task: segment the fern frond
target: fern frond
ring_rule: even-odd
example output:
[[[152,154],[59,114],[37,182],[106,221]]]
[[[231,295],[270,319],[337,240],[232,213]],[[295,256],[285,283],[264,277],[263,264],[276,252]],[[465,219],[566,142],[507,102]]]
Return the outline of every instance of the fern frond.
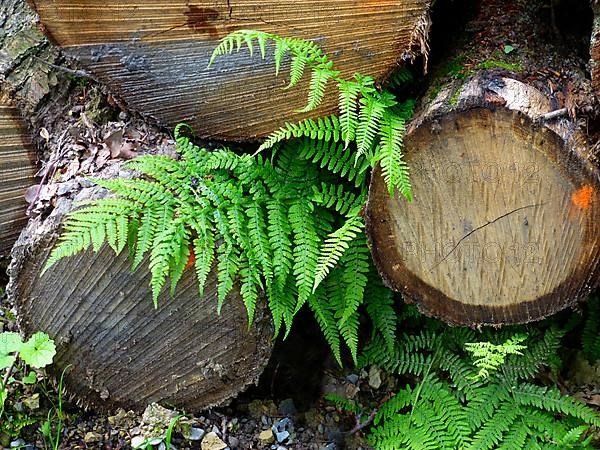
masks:
[[[254,30],[237,30],[222,38],[212,54],[208,64],[209,68],[217,57],[232,53],[241,49],[243,43],[245,43],[252,57],[253,51],[254,42],[257,42],[261,52],[262,58],[264,59],[266,55],[266,45],[267,41],[274,38],[274,35],[267,33]]]
[[[272,252],[267,230],[263,209],[258,204],[254,203],[245,210],[248,217],[248,233],[250,240],[250,244],[254,248],[256,256],[261,268],[262,275],[265,279],[267,284],[271,283],[273,277]]]
[[[310,85],[307,106],[298,112],[307,112],[312,110],[319,106],[324,98],[326,85],[329,80],[334,79],[339,75],[339,71],[333,70],[333,62],[328,62],[313,69]]]
[[[260,152],[266,149],[271,148],[276,144],[282,141],[294,138],[306,137],[313,139],[338,142],[341,134],[338,116],[328,116],[317,120],[307,119],[303,120],[295,124],[291,123],[287,123],[277,131],[271,134],[263,144],[259,148],[257,152]]]
[[[291,61],[290,72],[290,80],[288,84],[285,89],[291,88],[297,85],[303,76],[308,59],[307,55],[302,52],[300,53],[293,54]]]
[[[344,80],[338,83],[339,97],[339,113],[340,125],[345,149],[354,140],[356,127],[358,123],[358,118],[357,105],[358,97],[361,91],[361,87],[356,81],[346,81]]]
[[[98,251],[107,234],[115,233],[114,239],[109,239],[114,249],[122,248],[127,235],[127,222],[132,218],[137,216],[139,208],[136,203],[127,199],[108,198],[89,202],[82,208],[77,210],[70,214],[69,219],[65,224],[58,242],[53,249],[42,270],[42,274],[62,258],[72,256],[93,246],[95,251]]]
[[[412,201],[411,190],[407,163],[403,160],[403,138],[405,131],[405,127],[404,120],[394,115],[388,113],[384,113],[381,120],[381,125],[379,134],[380,140],[379,155],[382,174],[388,188],[389,194],[393,195],[396,188],[407,200]]]
[[[598,319],[600,316],[600,301],[598,297],[590,297],[587,302],[586,309],[587,317],[585,321],[581,337],[582,345],[582,349],[587,359],[593,364],[600,358],[600,327]]]
[[[341,358],[340,337],[333,311],[328,308],[328,302],[325,289],[322,286],[314,295],[310,295],[307,300],[308,306],[313,312],[325,339],[329,346],[336,360],[340,366],[342,365]]]
[[[381,121],[387,108],[393,106],[397,103],[391,94],[385,92],[383,93],[376,93],[373,95],[363,96],[360,100],[359,122],[356,131],[357,154],[361,155],[369,151],[373,144]]]
[[[321,183],[321,186],[312,186],[313,192],[311,199],[317,204],[325,207],[329,209],[333,209],[337,212],[347,217],[354,217],[358,215],[364,204],[366,195],[363,193],[359,195],[351,191],[347,191],[342,185],[334,185]]]
[[[388,88],[395,89],[400,88],[405,86],[413,81],[414,77],[411,71],[407,67],[403,67],[392,73],[392,74],[386,83]]]
[[[293,234],[293,240],[294,244],[293,255],[294,260],[293,271],[296,281],[296,285],[298,293],[298,299],[296,311],[303,305],[312,293],[313,282],[318,259],[319,244],[319,240],[313,218],[313,212],[311,207],[305,202],[297,202],[290,206],[288,215]]]
[[[319,165],[320,168],[325,168],[332,173],[345,178],[357,187],[364,186],[367,171],[370,167],[370,161],[363,155],[356,157],[353,152],[345,148],[343,143],[315,140],[308,138],[304,138],[298,141],[292,141],[289,145],[294,147],[299,152],[298,156]]]
[[[291,226],[288,220],[284,204],[277,200],[273,200],[267,203],[268,215],[268,237],[272,251],[272,265],[275,278],[275,283],[282,288],[291,270],[293,258],[292,255]]]
[[[368,281],[367,286],[365,289],[365,298],[366,310],[373,324],[373,333],[379,333],[383,340],[385,348],[389,351],[393,351],[394,346],[396,339],[396,327],[397,319],[392,291],[388,289],[384,286],[380,276],[372,266],[368,276]]]
[[[357,235],[362,232],[364,226],[364,222],[361,216],[356,215],[350,218],[344,223],[342,227],[330,234],[321,248],[314,277],[313,294],[318,286],[325,278],[329,272],[338,262],[348,248],[351,242],[356,239]]]
[[[512,389],[513,397],[518,405],[529,406],[533,406],[540,409],[562,414],[574,417],[596,426],[600,426],[600,416],[586,405],[582,402],[570,397],[562,395],[558,389],[537,386],[529,383],[523,383]]]

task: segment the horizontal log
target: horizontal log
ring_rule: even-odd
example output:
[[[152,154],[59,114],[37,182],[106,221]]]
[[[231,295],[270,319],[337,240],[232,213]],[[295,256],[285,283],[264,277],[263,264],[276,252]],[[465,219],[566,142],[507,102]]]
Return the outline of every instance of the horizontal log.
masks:
[[[287,83],[286,76],[275,77],[272,59],[262,63],[258,57],[251,58],[246,51],[222,58],[209,69],[209,58],[219,39],[235,29],[255,29],[286,36],[317,40],[334,59],[338,70],[349,77],[359,72],[381,78],[393,70],[399,61],[410,58],[421,49],[426,49],[430,0],[349,1],[345,0],[284,2],[272,0],[260,2],[242,0],[219,2],[200,1],[192,3],[181,0],[161,3],[145,0],[130,2],[119,0],[31,0],[48,36],[127,103],[129,107],[171,126],[183,121],[190,123],[200,136],[238,140],[263,137],[288,121],[295,121],[305,117],[295,111],[305,107],[308,79],[298,89],[282,90]],[[315,115],[323,115],[335,110],[337,99],[332,89]]]

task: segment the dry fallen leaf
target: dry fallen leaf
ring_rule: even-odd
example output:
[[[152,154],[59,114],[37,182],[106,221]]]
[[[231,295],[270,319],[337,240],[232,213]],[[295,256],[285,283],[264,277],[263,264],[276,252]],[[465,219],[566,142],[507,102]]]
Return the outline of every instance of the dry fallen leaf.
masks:
[[[107,138],[104,139],[104,143],[110,151],[111,158],[114,159],[120,157],[126,159],[130,159],[138,155],[134,151],[137,147],[137,145],[129,141],[125,141],[123,137],[124,133],[122,129],[112,132]]]

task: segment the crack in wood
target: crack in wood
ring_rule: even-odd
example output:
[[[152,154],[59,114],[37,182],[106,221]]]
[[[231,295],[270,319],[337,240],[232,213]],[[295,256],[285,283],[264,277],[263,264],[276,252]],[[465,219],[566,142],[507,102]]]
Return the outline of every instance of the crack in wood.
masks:
[[[445,256],[429,270],[431,272],[446,260],[458,247],[463,241],[478,231],[510,215],[528,208],[536,207],[541,206],[545,204],[545,202],[537,203],[520,207],[503,214],[491,221],[486,222],[486,223],[475,228],[463,236]]]

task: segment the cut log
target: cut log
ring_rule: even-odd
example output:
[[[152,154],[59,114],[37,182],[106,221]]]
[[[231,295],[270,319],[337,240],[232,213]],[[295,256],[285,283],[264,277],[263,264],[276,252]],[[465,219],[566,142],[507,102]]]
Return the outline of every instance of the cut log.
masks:
[[[24,196],[27,189],[35,183],[37,160],[26,125],[19,115],[18,111],[5,95],[0,93],[0,256],[6,255],[27,223],[27,203]]]
[[[545,40],[539,2],[483,0],[479,14],[471,26],[484,29],[469,39],[468,49],[446,66],[446,78],[438,77],[410,125],[405,140],[406,159],[411,170],[414,199],[410,204],[400,196],[389,197],[380,169],[372,177],[366,214],[373,257],[386,283],[419,306],[422,311],[455,324],[471,325],[524,323],[540,319],[571,305],[589,293],[598,282],[600,249],[600,177],[593,153],[581,130],[586,103],[589,87],[576,67],[563,67],[564,57]]]
[[[163,124],[172,126],[182,121],[191,124],[200,136],[236,140],[265,136],[288,121],[296,121],[306,116],[296,112],[305,106],[308,81],[296,89],[282,90],[287,83],[283,75],[275,79],[273,61],[261,62],[258,56],[251,59],[247,51],[220,59],[211,69],[207,67],[210,55],[222,36],[239,29],[257,29],[286,36],[318,40],[335,61],[338,70],[350,77],[359,72],[381,78],[393,70],[399,61],[412,58],[417,51],[427,51],[428,11],[431,0],[365,1],[361,0],[297,1],[200,1],[192,2],[180,0],[170,2],[107,0],[76,2],[72,0],[31,0],[47,35],[126,102],[131,109],[156,118]],[[330,113],[335,110],[337,99],[332,90],[314,116]]]
[[[257,381],[270,356],[273,330],[266,308],[260,307],[254,323],[248,330],[246,310],[236,288],[226,301],[219,316],[217,312],[216,275],[209,276],[203,298],[199,298],[197,280],[193,269],[186,270],[173,298],[165,290],[159,298],[158,309],[154,309],[149,284],[150,275],[145,261],[133,274],[127,251],[117,256],[106,246],[97,253],[89,251],[61,261],[41,276],[41,271],[56,240],[64,214],[73,209],[73,200],[60,198],[50,217],[32,219],[13,248],[8,293],[17,309],[20,327],[28,335],[38,330],[46,331],[57,342],[57,352],[52,369],[57,376],[66,368],[65,387],[70,396],[82,404],[105,410],[121,407],[142,410],[150,402],[161,402],[194,411],[221,404],[237,394],[248,385]],[[75,197],[76,202],[98,197],[98,189],[88,188],[80,191]]]
[[[245,308],[235,289],[225,303],[220,316],[216,313],[215,280],[209,277],[203,298],[199,297],[195,273],[189,269],[180,282],[174,299],[166,292],[159,297],[159,309],[153,309],[147,264],[143,264],[132,274],[126,254],[117,255],[104,247],[98,254],[86,253],[64,260],[40,277],[40,272],[58,235],[64,215],[74,208],[74,202],[105,194],[89,186],[84,176],[118,176],[121,157],[131,157],[132,151],[173,153],[173,141],[155,127],[124,113],[124,122],[107,122],[107,117],[118,117],[118,111],[108,111],[107,100],[93,80],[79,85],[68,80],[77,74],[35,28],[35,16],[22,0],[1,0],[0,5],[0,78],[4,92],[8,92],[31,123],[32,134],[40,139],[41,126],[47,129],[42,143],[47,158],[45,182],[31,207],[32,217],[13,248],[9,271],[8,302],[15,306],[22,331],[28,335],[38,331],[46,331],[57,343],[57,355],[51,369],[57,380],[66,368],[65,383],[67,391],[76,402],[106,410],[119,406],[143,410],[147,403],[157,401],[197,411],[227,401],[259,377],[271,353],[273,331],[266,307],[258,306],[254,324],[249,330]]]

